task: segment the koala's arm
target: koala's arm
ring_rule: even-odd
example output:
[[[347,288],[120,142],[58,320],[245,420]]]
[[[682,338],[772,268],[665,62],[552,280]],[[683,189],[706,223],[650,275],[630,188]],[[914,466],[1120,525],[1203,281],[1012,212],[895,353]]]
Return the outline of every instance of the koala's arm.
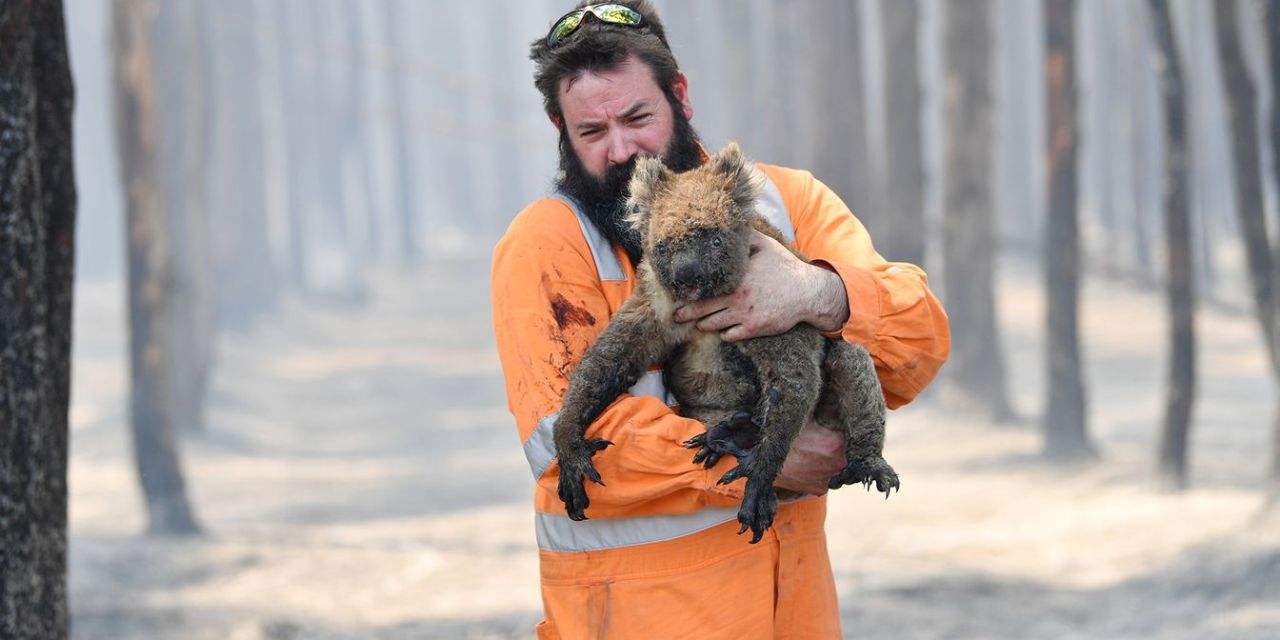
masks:
[[[866,229],[837,195],[808,172],[761,165],[782,193],[796,232],[796,248],[816,263],[830,267],[842,278],[849,302],[849,317],[843,328],[829,336],[864,345],[872,355],[888,407],[896,408],[914,399],[934,378],[949,355],[950,347],[949,322],[940,302],[929,288],[926,274],[918,266],[907,263],[890,263],[878,254]]]
[[[558,449],[571,439],[582,436],[588,425],[622,394],[628,391],[652,365],[666,359],[671,349],[652,309],[641,295],[632,295],[620,308],[572,371],[568,387],[563,397],[554,433]]]
[[[610,321],[610,307],[596,269],[573,214],[560,203],[543,200],[520,213],[493,253],[491,292],[495,338],[505,380],[508,407],[515,418],[521,442],[537,484],[534,500],[539,511],[563,513],[563,504],[556,494],[560,468],[554,462],[553,426],[576,366]],[[591,518],[689,512],[710,504],[731,505],[741,498],[741,489],[715,485],[715,481],[733,466],[728,458],[709,471],[693,464],[691,452],[679,445],[705,430],[703,423],[679,415],[658,398],[624,394],[612,399],[587,427],[585,435],[615,443],[592,458],[606,485],[587,484]]]

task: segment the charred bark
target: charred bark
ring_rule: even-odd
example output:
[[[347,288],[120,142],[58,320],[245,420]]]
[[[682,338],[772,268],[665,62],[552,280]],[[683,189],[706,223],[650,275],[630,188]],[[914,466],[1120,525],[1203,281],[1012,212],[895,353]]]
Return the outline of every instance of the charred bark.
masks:
[[[830,65],[824,81],[818,89],[816,122],[823,126],[821,133],[814,141],[814,173],[840,197],[871,232],[873,238],[878,238],[882,230],[881,217],[876,211],[878,204],[873,191],[866,130],[866,110],[861,45],[862,24],[858,4],[841,0],[823,0],[816,3],[807,2],[819,27],[824,30],[824,36],[815,39],[812,43],[815,59]],[[788,73],[783,70],[778,81],[785,81]]]
[[[1267,53],[1267,67],[1272,83],[1272,96],[1269,122],[1272,156],[1272,167],[1274,174],[1274,186],[1280,191],[1280,97],[1280,32],[1280,0],[1267,0],[1265,8]],[[1270,474],[1273,494],[1280,497],[1280,408],[1277,408],[1273,434],[1273,445]],[[1272,265],[1280,264],[1280,242],[1272,245]],[[1272,271],[1273,282],[1280,275]],[[1280,297],[1276,297],[1277,305],[1280,305]],[[1276,372],[1277,380],[1280,380],[1280,372]]]
[[[67,570],[67,457],[76,199],[72,160],[72,111],[74,99],[61,1],[0,4],[0,230],[0,357],[0,550],[0,637],[17,640],[56,639],[68,637]]]
[[[209,204],[209,164],[211,104],[208,29],[203,3],[195,0],[177,0],[160,4],[156,27],[156,45],[164,59],[177,62],[158,70],[155,79],[157,99],[167,107],[158,112],[160,175],[167,218],[167,235],[173,240],[174,270],[173,303],[165,317],[166,331],[185,337],[169,352],[175,427],[196,433],[204,430],[204,411],[213,347],[213,320],[210,290]]]
[[[1045,228],[1045,270],[1047,349],[1048,397],[1044,421],[1045,437],[1044,454],[1051,459],[1091,458],[1096,455],[1087,433],[1086,399],[1082,376],[1079,337],[1079,297],[1080,257],[1078,214],[1078,177],[1077,154],[1078,126],[1075,51],[1074,0],[1044,0],[1044,14],[1047,40],[1048,130],[1049,211]]]
[[[1187,486],[1187,444],[1195,392],[1196,375],[1193,271],[1187,187],[1188,176],[1183,78],[1168,5],[1164,0],[1149,0],[1152,13],[1156,46],[1153,51],[1163,97],[1165,153],[1163,176],[1164,227],[1166,240],[1168,308],[1170,317],[1168,386],[1163,427],[1160,440],[1158,466],[1162,479],[1177,489]]]
[[[1228,1],[1214,3],[1214,22],[1231,132],[1231,148],[1235,188],[1234,203],[1242,240],[1244,244],[1256,319],[1259,323],[1268,352],[1274,382],[1280,386],[1280,300],[1277,296],[1275,266],[1272,245],[1264,215],[1263,186],[1259,158],[1260,150],[1255,87],[1246,67],[1238,34],[1236,3]],[[1273,453],[1272,479],[1280,482],[1280,469],[1275,464],[1280,455],[1279,451]],[[1280,426],[1280,410],[1277,410],[1276,424]],[[1280,448],[1280,431],[1275,445]]]
[[[921,81],[919,75],[919,14],[916,0],[882,0],[881,5],[885,51],[886,117],[887,138],[886,153],[886,207],[883,213],[884,229],[876,244],[881,254],[891,261],[903,261],[922,266],[925,256],[925,177],[924,173],[921,112]]]
[[[997,248],[992,212],[992,106],[990,81],[990,4],[986,0],[944,5],[944,46],[946,85],[946,135],[944,167],[943,271],[946,275],[944,293],[954,338],[947,382],[966,404],[972,404],[1000,422],[1012,416],[1006,384],[1005,368],[996,315],[994,271]]]
[[[172,393],[169,387],[172,339],[163,320],[172,303],[173,265],[162,208],[156,164],[156,121],[152,41],[154,11],[146,0],[117,0],[113,6],[113,53],[117,139],[127,212],[129,339],[130,362],[130,412],[135,460],[147,505],[150,532],[160,534],[189,534],[199,531],[188,502],[173,427]]]

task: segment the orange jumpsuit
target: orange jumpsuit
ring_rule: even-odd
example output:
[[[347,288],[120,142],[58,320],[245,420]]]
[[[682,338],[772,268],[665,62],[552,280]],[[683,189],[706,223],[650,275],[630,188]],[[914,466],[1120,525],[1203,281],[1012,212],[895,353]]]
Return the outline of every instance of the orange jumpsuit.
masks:
[[[557,495],[558,471],[550,432],[572,369],[634,288],[635,271],[624,251],[609,244],[566,196],[540,199],[519,213],[494,250],[491,291],[496,341],[505,376],[508,400],[536,483],[534,503],[546,619],[537,626],[538,638],[736,638],[840,638],[839,613],[824,532],[826,496],[805,498],[781,504],[773,526],[757,546],[737,534],[736,511],[745,479],[720,487],[715,481],[736,463],[730,455],[710,471],[694,464],[681,442],[705,430],[701,423],[681,416],[670,406],[659,371],[650,371],[591,424],[586,434],[615,443],[593,459],[607,486],[587,483],[589,521],[572,522]],[[889,408],[908,403],[930,382],[948,355],[950,342],[947,319],[922,270],[910,264],[886,262],[873,248],[869,234],[837,195],[807,172],[761,164],[768,181],[757,208],[803,253],[839,273],[847,289],[851,317],[838,335],[865,345],[873,356]]]

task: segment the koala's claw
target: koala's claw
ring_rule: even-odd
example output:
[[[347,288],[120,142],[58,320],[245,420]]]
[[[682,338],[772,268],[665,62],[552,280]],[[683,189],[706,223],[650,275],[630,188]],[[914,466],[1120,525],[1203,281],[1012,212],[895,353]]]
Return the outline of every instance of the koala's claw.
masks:
[[[776,492],[771,483],[751,477],[748,481],[738,516],[741,526],[738,533],[741,534],[750,529],[753,534],[749,544],[756,544],[761,540],[765,531],[771,526],[776,514],[778,502]]]
[[[694,464],[702,463],[705,468],[711,468],[726,454],[732,455],[740,461],[748,455],[750,450],[759,441],[759,432],[749,413],[740,410],[709,429],[705,432],[687,440],[683,445],[687,448],[699,448],[693,459]]]
[[[778,501],[776,492],[772,484],[773,479],[770,475],[756,468],[754,452],[749,452],[735,467],[727,472],[718,480],[716,484],[727,484],[743,477],[748,478],[738,516],[741,527],[738,533],[743,533],[750,529],[753,534],[750,544],[758,543],[767,529],[771,526],[776,514]]]
[[[830,480],[828,488],[837,489],[846,485],[861,483],[868,491],[874,483],[877,491],[884,493],[887,500],[892,490],[900,490],[900,481],[898,476],[891,466],[880,457],[872,457],[850,461],[844,469]]]
[[[599,439],[581,440],[581,444],[569,451],[561,452],[559,459],[560,471],[558,486],[558,495],[566,507],[566,511],[570,519],[577,521],[586,520],[585,510],[590,503],[585,490],[584,479],[605,486],[598,471],[590,460],[595,453],[611,445],[610,441]]]

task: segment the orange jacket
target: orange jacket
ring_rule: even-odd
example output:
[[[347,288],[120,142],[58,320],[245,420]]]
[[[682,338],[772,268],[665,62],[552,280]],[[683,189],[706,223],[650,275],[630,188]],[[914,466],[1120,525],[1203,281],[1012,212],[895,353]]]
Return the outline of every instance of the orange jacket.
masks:
[[[622,249],[610,245],[566,198],[540,199],[519,213],[494,251],[491,290],[496,341],[506,380],[508,401],[536,482],[534,503],[539,546],[542,551],[544,595],[549,617],[562,599],[548,595],[550,573],[564,574],[567,562],[584,574],[597,575],[619,554],[637,554],[635,547],[700,534],[734,519],[743,481],[720,487],[715,481],[736,462],[729,456],[710,471],[693,464],[682,442],[706,429],[700,422],[679,416],[668,404],[658,371],[651,371],[590,425],[587,435],[615,443],[593,459],[607,486],[587,483],[590,521],[570,522],[557,495],[558,472],[550,432],[572,369],[634,288],[635,269]],[[886,262],[874,249],[867,231],[833,191],[805,171],[758,164],[769,180],[759,208],[807,257],[827,264],[840,275],[847,289],[851,316],[840,333],[847,340],[864,344],[873,355],[889,408],[908,403],[931,381],[950,352],[948,321],[922,270],[911,264]],[[811,522],[816,518],[795,516],[797,522]]]

